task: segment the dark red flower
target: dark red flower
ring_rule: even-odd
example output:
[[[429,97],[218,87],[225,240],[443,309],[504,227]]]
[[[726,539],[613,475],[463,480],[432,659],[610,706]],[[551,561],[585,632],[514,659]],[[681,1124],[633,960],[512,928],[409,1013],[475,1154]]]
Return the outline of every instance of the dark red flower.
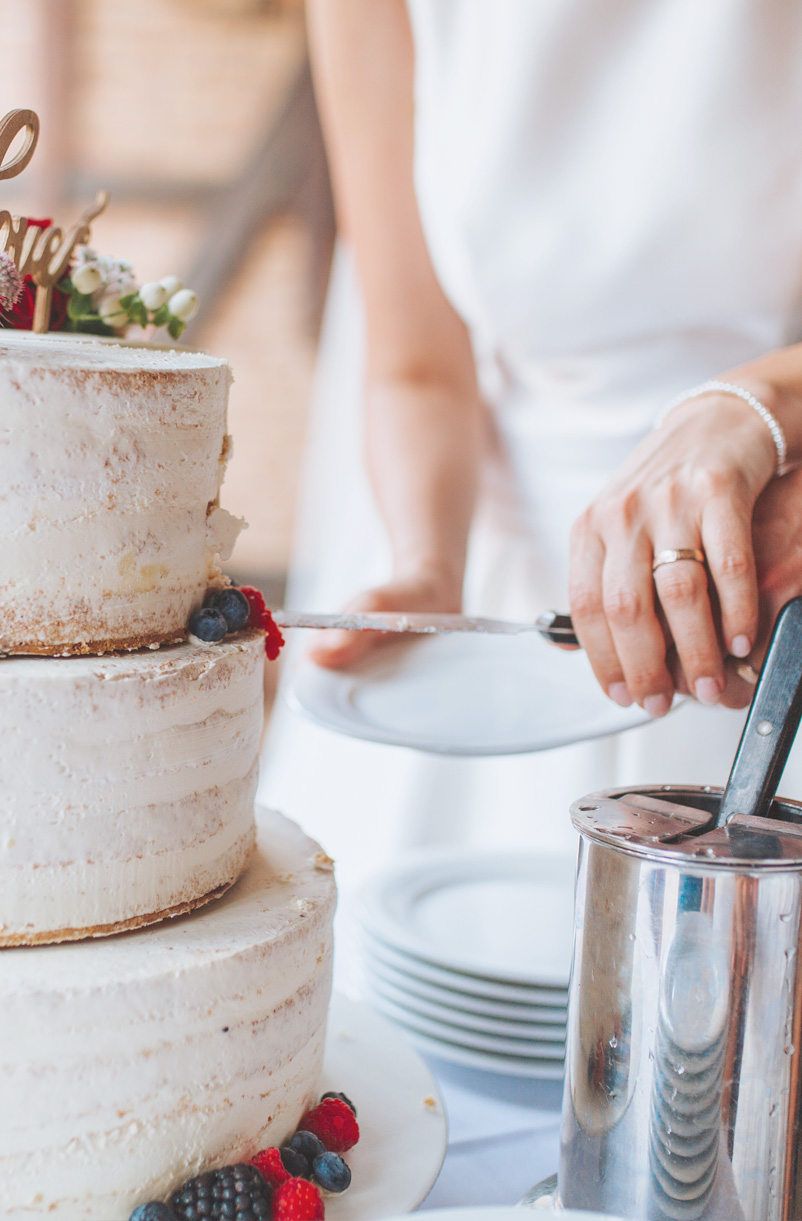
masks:
[[[0,313],[0,326],[26,330],[32,329],[36,291],[36,287],[32,275],[25,275],[22,291],[15,305],[11,309]],[[54,288],[52,294],[49,330],[54,331],[60,330],[66,321],[68,300],[67,295]]]

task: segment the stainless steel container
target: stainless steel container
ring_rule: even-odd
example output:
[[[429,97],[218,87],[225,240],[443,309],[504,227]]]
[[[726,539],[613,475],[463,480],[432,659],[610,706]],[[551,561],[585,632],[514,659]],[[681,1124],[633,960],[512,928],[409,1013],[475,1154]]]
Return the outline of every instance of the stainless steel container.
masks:
[[[766,818],[736,815],[726,827],[711,827],[721,803],[721,789],[666,786],[602,792],[576,802],[570,812],[581,837],[577,879],[574,956],[570,992],[559,1190],[562,1205],[646,1221],[789,1221],[802,1218],[802,1073],[802,972],[798,969],[802,918],[802,803],[774,800]]]

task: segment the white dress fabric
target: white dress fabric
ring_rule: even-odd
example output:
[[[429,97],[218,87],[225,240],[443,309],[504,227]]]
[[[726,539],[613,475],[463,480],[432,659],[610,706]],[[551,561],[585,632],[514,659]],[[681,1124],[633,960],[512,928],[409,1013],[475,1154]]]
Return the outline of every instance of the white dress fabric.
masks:
[[[569,526],[650,426],[660,408],[675,394],[736,364],[802,338],[802,6],[783,0],[475,0],[408,0],[415,45],[415,178],[426,239],[441,285],[470,328],[494,432],[470,553],[465,595],[467,611],[530,618],[546,607],[566,608]],[[498,759],[445,759],[349,740],[306,724],[279,705],[272,722],[263,768],[261,798],[300,820],[337,857],[346,890],[406,846],[449,842],[570,848],[569,803],[586,792],[618,783],[659,782],[722,783],[726,776],[744,718],[738,713],[687,705],[664,721],[617,737],[535,755]],[[337,260],[323,337],[307,459],[298,545],[287,601],[298,608],[330,610],[389,575],[389,552],[362,467],[360,430],[362,341],[359,301],[347,253]],[[781,790],[802,798],[802,766],[797,748]]]

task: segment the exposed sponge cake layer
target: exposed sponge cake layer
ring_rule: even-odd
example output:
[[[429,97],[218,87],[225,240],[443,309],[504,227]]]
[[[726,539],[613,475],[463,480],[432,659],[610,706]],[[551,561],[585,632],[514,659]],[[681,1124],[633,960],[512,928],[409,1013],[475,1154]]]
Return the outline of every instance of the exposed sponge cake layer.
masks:
[[[227,558],[241,524],[217,505],[230,446],[225,428],[230,371],[225,361],[196,352],[0,330],[0,534],[0,652],[40,654],[95,653],[183,640],[190,611],[202,602],[206,586],[219,580],[218,555]]]
[[[284,1142],[313,1098],[322,1062],[331,973],[332,926],[335,892],[330,860],[297,827],[279,815],[263,811],[258,849],[241,880],[214,905],[157,927],[103,941],[2,951],[0,998],[0,1216],[48,1217],[66,1221],[124,1221],[137,1204],[166,1197],[179,1183],[201,1170],[248,1158],[260,1148]]]
[[[262,715],[263,634],[248,629],[217,645],[176,645],[154,652],[96,657],[0,659],[0,946],[99,935],[157,920],[174,909],[186,908],[236,879],[246,864],[254,843],[253,806]]]

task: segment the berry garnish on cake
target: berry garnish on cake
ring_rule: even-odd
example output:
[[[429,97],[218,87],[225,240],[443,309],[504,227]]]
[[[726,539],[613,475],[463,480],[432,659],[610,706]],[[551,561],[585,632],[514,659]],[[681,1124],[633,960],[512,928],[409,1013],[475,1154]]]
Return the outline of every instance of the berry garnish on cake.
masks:
[[[130,1221],[176,1221],[176,1215],[172,1208],[165,1204],[160,1202],[151,1202],[137,1207],[131,1215]]]
[[[345,1161],[339,1154],[324,1150],[312,1163],[311,1169],[313,1178],[322,1190],[334,1194],[339,1194],[347,1190],[351,1182],[351,1170]]]
[[[275,1147],[271,1147],[257,1153],[249,1163],[257,1168],[268,1185],[273,1188],[277,1187],[291,1177],[282,1160],[280,1150]]]
[[[339,1097],[327,1097],[303,1117],[301,1125],[304,1130],[311,1132],[320,1139],[327,1150],[338,1153],[342,1153],[353,1147],[359,1140],[359,1128],[352,1106]]]
[[[254,1165],[242,1163],[201,1174],[189,1180],[171,1196],[169,1203],[178,1221],[220,1221],[233,1217],[238,1221],[270,1221],[272,1190]]]
[[[323,1201],[318,1189],[313,1183],[301,1178],[290,1178],[274,1192],[272,1221],[324,1221],[325,1213]]]
[[[210,590],[204,600],[203,607],[193,612],[190,618],[188,627],[190,638],[202,643],[218,643],[228,634],[236,632],[245,627],[254,628],[265,632],[265,651],[269,660],[276,660],[285,641],[268,608],[260,591],[251,586],[228,586]]]

